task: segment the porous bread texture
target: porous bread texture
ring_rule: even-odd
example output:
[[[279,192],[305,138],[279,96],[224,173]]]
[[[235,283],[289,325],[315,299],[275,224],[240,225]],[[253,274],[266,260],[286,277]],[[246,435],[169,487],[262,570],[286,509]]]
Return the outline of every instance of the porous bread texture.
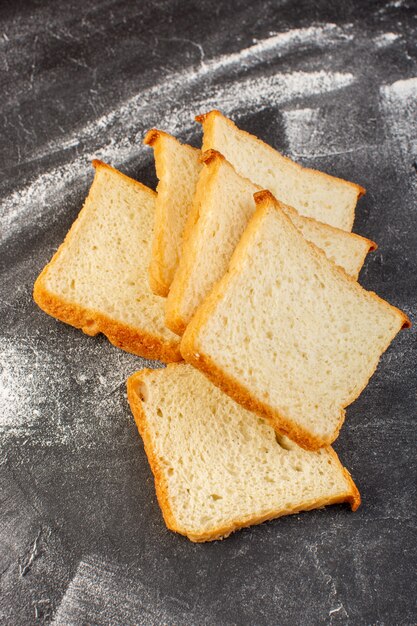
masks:
[[[347,231],[352,229],[356,204],[359,197],[365,193],[364,189],[358,185],[297,164],[254,136],[238,128],[233,122],[218,111],[212,111],[195,119],[203,124],[204,135],[202,151],[214,149],[220,152],[235,168],[238,173],[256,183],[263,189],[269,189],[278,200],[296,209],[300,215],[304,215]]]
[[[156,193],[150,189],[99,161],[94,161],[95,177],[84,206],[59,249],[37,279],[34,288],[34,300],[45,312],[62,321],[82,329],[86,334],[95,335],[101,332],[116,346],[140,356],[169,362],[181,360],[178,338],[165,327],[163,300],[151,292],[148,285],[147,269],[150,251]]]
[[[183,251],[166,302],[166,326],[181,336],[198,307],[216,283],[226,272],[233,252],[256,207],[253,194],[259,191],[259,187],[237,173],[230,163],[216,151],[211,150],[204,153],[201,158],[205,166],[199,175],[193,206],[191,211],[187,235],[184,239]],[[360,269],[369,250],[376,248],[376,244],[367,239],[299,215],[292,207],[281,204],[282,208],[306,239],[323,249],[327,257],[342,267],[349,274],[357,278]]]
[[[342,466],[335,452],[330,448],[324,448],[317,452],[307,452],[286,438],[277,436],[265,419],[253,415],[224,394],[191,366],[184,364],[173,364],[162,370],[143,370],[130,377],[127,384],[129,402],[144,444],[154,477],[158,500],[167,526],[172,530],[187,536],[190,540],[198,542],[223,538],[239,528],[281,516],[340,502],[349,502],[353,511],[360,505],[360,495],[348,472]]]
[[[377,244],[371,240],[356,234],[325,224],[314,219],[299,215],[297,211],[291,207],[281,203],[281,207],[307,241],[311,242],[324,251],[326,257],[344,270],[348,275],[357,280],[361,269],[368,253],[377,249]]]
[[[381,355],[401,328],[409,325],[409,320],[403,313],[374,294],[365,290],[342,270],[328,260],[322,251],[304,239],[269,192],[264,191],[256,194],[257,209],[233,255],[229,270],[198,309],[183,335],[181,349],[184,359],[197,367],[242,405],[268,418],[276,431],[287,435],[306,449],[314,449],[331,443],[336,437],[344,418],[344,408],[358,396],[374,371]]]
[[[155,160],[156,172],[159,180],[155,205],[154,232],[149,270],[149,283],[152,290],[155,294],[166,297],[176,270],[181,253],[184,229],[190,209],[198,176],[202,166],[199,161],[200,151],[188,145],[181,144],[175,137],[156,129],[151,129],[146,135],[144,143],[153,147]]]

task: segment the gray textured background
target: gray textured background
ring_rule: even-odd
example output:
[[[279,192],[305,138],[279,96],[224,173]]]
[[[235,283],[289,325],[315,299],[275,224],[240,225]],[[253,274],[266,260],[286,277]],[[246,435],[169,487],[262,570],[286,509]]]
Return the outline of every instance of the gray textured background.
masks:
[[[354,230],[380,243],[361,273],[360,282],[403,309],[414,321],[417,277],[416,148],[417,114],[416,5],[411,1],[367,2],[207,2],[37,1],[21,3],[3,0],[0,5],[1,126],[0,149],[2,216],[1,241],[1,313],[2,410],[0,424],[0,624],[73,624],[416,624],[414,426],[416,379],[415,329],[401,333],[385,355],[368,388],[348,410],[346,423],[335,446],[360,488],[364,504],[354,515],[344,506],[289,517],[240,532],[223,542],[197,546],[165,529],[154,494],[152,477],[126,401],[124,380],[145,362],[112,347],[104,338],[89,338],[41,313],[30,299],[34,279],[61,241],[78,212],[92,179],[91,158],[100,157],[150,185],[156,184],[151,154],[141,143],[145,129],[156,124],[197,145],[200,132],[192,116],[216,105],[245,127],[303,163],[358,182],[369,190],[358,206]]]

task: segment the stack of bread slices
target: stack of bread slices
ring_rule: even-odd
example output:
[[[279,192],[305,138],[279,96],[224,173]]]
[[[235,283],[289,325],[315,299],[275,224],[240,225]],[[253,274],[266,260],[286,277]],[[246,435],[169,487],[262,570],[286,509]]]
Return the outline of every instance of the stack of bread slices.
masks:
[[[381,356],[400,329],[409,326],[407,315],[359,285],[357,278],[368,252],[377,247],[373,242],[351,232],[357,200],[365,191],[358,185],[301,166],[235,125],[217,110],[196,118],[203,126],[203,145],[200,151],[155,128],[147,133],[145,143],[153,147],[158,181],[157,193],[100,161],[92,162],[97,171],[86,202],[64,241],[35,283],[34,299],[45,312],[92,335],[103,332],[114,345],[140,356],[172,363],[164,369],[136,371],[128,380],[128,397],[155,479],[156,491],[167,526],[196,542],[225,537],[238,528],[291,513],[347,501],[354,511],[360,504],[359,491],[331,447],[344,421],[346,407],[358,397],[375,370]]]

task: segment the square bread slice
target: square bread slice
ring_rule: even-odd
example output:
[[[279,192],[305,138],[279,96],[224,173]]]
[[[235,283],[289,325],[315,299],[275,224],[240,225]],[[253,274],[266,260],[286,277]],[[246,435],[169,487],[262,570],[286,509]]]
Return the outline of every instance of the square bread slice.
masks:
[[[164,326],[164,300],[151,292],[148,283],[148,267],[156,195],[154,191],[105,164],[97,160],[92,162],[96,169],[94,180],[82,210],[56,253],[37,279],[34,288],[34,300],[45,312],[62,321],[82,329],[87,335],[95,335],[101,332],[116,346],[140,356],[167,362],[181,360],[178,338]]]
[[[286,438],[278,436],[266,421],[247,411],[214,386],[199,372],[188,364],[173,364],[162,370],[142,370],[129,377],[127,384],[129,401],[154,475],[157,496],[167,527],[188,537],[191,541],[200,542],[224,538],[237,529],[281,516],[336,503],[349,502],[353,511],[360,505],[360,495],[349,473],[341,464],[335,452],[329,447],[316,452],[307,452]]]
[[[238,128],[233,122],[218,111],[212,111],[196,118],[203,126],[204,135],[202,151],[213,149],[219,151],[235,168],[238,173],[265,189],[269,189],[278,200],[296,209],[300,215],[304,215],[347,231],[352,230],[357,199],[366,192],[361,186],[297,164],[254,136]]]
[[[166,326],[181,336],[198,307],[216,283],[226,272],[233,252],[255,210],[255,201],[253,196],[260,188],[238,174],[222,155],[212,150],[204,153],[201,158],[205,165],[199,177],[190,218],[193,224],[184,239],[183,252],[166,301]],[[349,274],[356,278],[367,254],[372,249],[376,249],[376,244],[370,240],[299,215],[296,210],[281,203],[282,208],[307,240],[311,241],[323,250],[328,258],[343,268]]]
[[[155,211],[154,232],[149,270],[149,282],[151,289],[155,294],[166,297],[168,293],[181,254],[184,229],[190,210],[198,177],[202,166],[199,160],[200,150],[180,143],[176,138],[160,130],[152,129],[146,135],[144,143],[151,146],[154,150],[155,163],[157,176],[159,180],[155,205]]]
[[[344,408],[358,396],[375,370],[380,357],[400,329],[409,325],[409,320],[401,311],[364,289],[341,269],[327,259],[322,251],[304,239],[269,191],[262,191],[255,195],[257,209],[235,250],[227,273],[204,301],[187,327],[181,342],[182,355],[243,406],[269,419],[273,427],[307,449],[314,449],[329,444],[336,438],[344,418]]]

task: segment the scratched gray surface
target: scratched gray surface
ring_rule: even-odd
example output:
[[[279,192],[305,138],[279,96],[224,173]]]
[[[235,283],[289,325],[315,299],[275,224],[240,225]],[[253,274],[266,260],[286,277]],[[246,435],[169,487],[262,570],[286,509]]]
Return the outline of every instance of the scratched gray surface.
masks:
[[[84,1],[4,2],[0,4],[1,123],[0,150],[2,217],[1,242],[1,323],[2,407],[0,426],[0,624],[55,624],[66,625],[109,624],[411,624],[417,621],[415,602],[415,447],[414,430],[416,375],[415,329],[401,334],[385,355],[368,388],[350,408],[336,448],[360,487],[364,503],[355,515],[342,506],[290,517],[239,532],[224,542],[198,546],[165,530],[154,494],[152,477],[125,398],[124,379],[145,363],[110,346],[104,338],[91,338],[42,314],[30,299],[34,279],[60,242],[79,209],[92,178],[89,160],[98,155],[149,185],[156,184],[150,153],[140,144],[145,129],[156,124],[197,145],[200,136],[192,115],[216,105],[252,131],[301,162],[361,183],[369,192],[359,203],[354,229],[380,243],[361,273],[361,282],[407,312],[414,321],[417,277],[416,148],[417,80],[415,3],[400,0],[387,2],[245,2],[217,3]]]

